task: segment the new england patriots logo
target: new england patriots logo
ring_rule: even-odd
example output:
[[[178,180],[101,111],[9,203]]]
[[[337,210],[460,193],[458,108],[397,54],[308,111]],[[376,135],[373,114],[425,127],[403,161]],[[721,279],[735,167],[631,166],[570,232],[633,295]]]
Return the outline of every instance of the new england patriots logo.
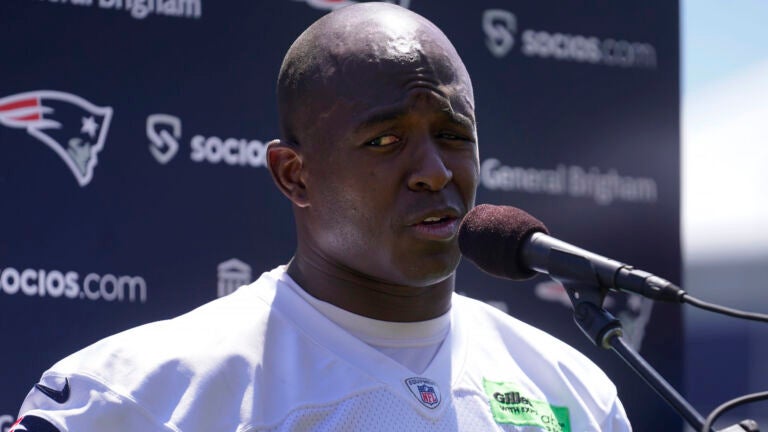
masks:
[[[59,429],[45,419],[31,415],[20,417],[8,430],[8,432],[18,432],[22,431],[33,432],[60,432]]]
[[[32,136],[43,142],[58,154],[71,170],[81,187],[87,185],[92,179],[94,169],[98,161],[97,156],[104,146],[113,111],[111,107],[99,107],[76,95],[59,91],[45,90],[31,91],[0,98],[0,124],[13,128],[24,129]]]

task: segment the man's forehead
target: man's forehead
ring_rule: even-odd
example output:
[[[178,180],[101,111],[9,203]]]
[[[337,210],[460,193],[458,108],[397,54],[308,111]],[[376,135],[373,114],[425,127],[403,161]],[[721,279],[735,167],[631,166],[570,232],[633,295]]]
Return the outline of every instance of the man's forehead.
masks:
[[[444,92],[450,88],[457,91],[461,87],[469,87],[468,78],[464,79],[462,75],[463,69],[448,57],[438,52],[413,52],[410,60],[406,61],[402,59],[380,58],[375,61],[370,61],[364,57],[350,57],[340,58],[324,83],[339,97],[362,96],[366,94],[374,95],[380,92],[400,92],[413,86],[444,88]]]
[[[453,46],[444,34],[428,20],[406,9],[385,3],[366,3],[347,7],[330,14],[317,22],[318,49],[326,52],[328,65],[320,65],[332,70],[326,72],[342,72],[342,75],[364,73],[402,73],[417,69],[426,74],[437,75],[441,81],[451,81],[458,69],[464,70],[463,65]]]
[[[413,107],[412,105],[407,103],[396,104],[388,106],[377,106],[365,107],[354,114],[350,120],[355,124],[354,128],[356,132],[363,132],[370,128],[374,128],[384,124],[393,123],[406,118]],[[474,112],[467,106],[460,103],[456,104],[451,104],[449,100],[444,100],[447,104],[438,103],[433,105],[436,113],[435,118],[445,122],[450,123],[467,130],[473,130],[475,126]]]
[[[393,6],[372,8],[365,5],[357,5],[357,7],[348,7],[327,16],[328,22],[318,21],[318,33],[323,35],[320,42],[333,55],[339,56],[350,55],[364,56],[370,60],[414,61],[413,55],[422,51],[424,41],[432,44],[441,39],[447,40],[440,30],[424,18],[405,9]]]
[[[364,38],[354,38],[342,47],[330,51],[324,83],[339,97],[349,97],[368,93],[385,92],[400,92],[413,85],[421,85],[462,91],[471,93],[471,85],[463,63],[445,37],[435,38],[432,34],[391,32],[386,27],[383,32],[369,34]]]
[[[431,27],[440,32],[429,20],[405,8],[388,3],[380,2],[370,2],[357,4],[339,9],[323,17],[311,25],[310,28],[315,27],[323,32],[331,31],[342,32],[352,31],[361,34],[367,29],[372,31],[374,26],[378,28],[385,28],[393,34],[406,34],[414,31],[418,28],[424,26]]]
[[[413,87],[426,88],[443,97],[449,110],[455,108],[473,118],[474,104],[471,81],[462,61],[450,41],[436,26],[424,18],[406,9],[386,3],[358,3],[338,10],[322,18],[310,27],[291,47],[281,70],[278,91],[282,112],[286,119],[299,121],[292,130],[302,136],[301,127],[315,129],[319,117],[328,118],[345,106],[363,110],[402,102],[405,94]]]

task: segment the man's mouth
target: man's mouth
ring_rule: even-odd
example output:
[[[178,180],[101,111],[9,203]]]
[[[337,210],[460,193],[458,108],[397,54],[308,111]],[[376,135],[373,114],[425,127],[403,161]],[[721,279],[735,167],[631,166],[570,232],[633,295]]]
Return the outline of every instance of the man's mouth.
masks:
[[[452,218],[448,216],[445,216],[441,217],[429,217],[425,219],[420,223],[422,224],[431,225],[440,223],[454,218]]]
[[[443,216],[430,216],[423,219],[422,221],[411,226],[417,236],[423,238],[430,240],[441,240],[443,241],[452,239],[457,233],[460,219],[451,215],[447,215]]]

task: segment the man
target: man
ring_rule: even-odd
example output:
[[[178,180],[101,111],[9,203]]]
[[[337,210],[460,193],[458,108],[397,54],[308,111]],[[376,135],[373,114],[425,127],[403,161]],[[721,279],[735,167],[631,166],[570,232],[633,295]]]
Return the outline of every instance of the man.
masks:
[[[209,431],[403,430],[408,431],[629,431],[630,427],[613,385],[598,368],[577,352],[549,336],[487,306],[454,294],[454,273],[460,259],[457,243],[458,222],[474,204],[479,168],[472,86],[467,72],[451,43],[431,22],[405,9],[385,3],[364,3],[340,9],[318,20],[293,43],[284,60],[277,83],[282,139],[269,144],[268,163],[276,185],[292,202],[299,242],[290,264],[265,273],[253,284],[175,319],[146,325],[106,339],[54,365],[30,393],[21,408],[21,423],[12,430],[45,431],[122,430]]]

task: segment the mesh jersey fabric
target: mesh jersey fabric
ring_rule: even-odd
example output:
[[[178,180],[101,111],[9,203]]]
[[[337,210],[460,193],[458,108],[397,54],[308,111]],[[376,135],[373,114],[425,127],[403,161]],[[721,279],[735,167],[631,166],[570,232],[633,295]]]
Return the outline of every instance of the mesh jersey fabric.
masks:
[[[287,278],[282,267],[263,274],[256,282],[177,318],[144,325],[102,340],[58,362],[41,376],[41,384],[56,389],[70,387],[69,399],[60,404],[33,387],[21,407],[20,414],[42,417],[62,431],[102,430],[119,431],[351,431],[542,431],[548,428],[497,422],[490,408],[490,395],[483,389],[484,380],[513,383],[528,398],[567,408],[571,431],[631,431],[614,385],[590,360],[562,342],[483,303],[455,294],[452,302],[450,331],[428,368],[418,375],[346,332],[318,312],[287,286]],[[425,388],[407,384],[415,382],[430,383]]]

